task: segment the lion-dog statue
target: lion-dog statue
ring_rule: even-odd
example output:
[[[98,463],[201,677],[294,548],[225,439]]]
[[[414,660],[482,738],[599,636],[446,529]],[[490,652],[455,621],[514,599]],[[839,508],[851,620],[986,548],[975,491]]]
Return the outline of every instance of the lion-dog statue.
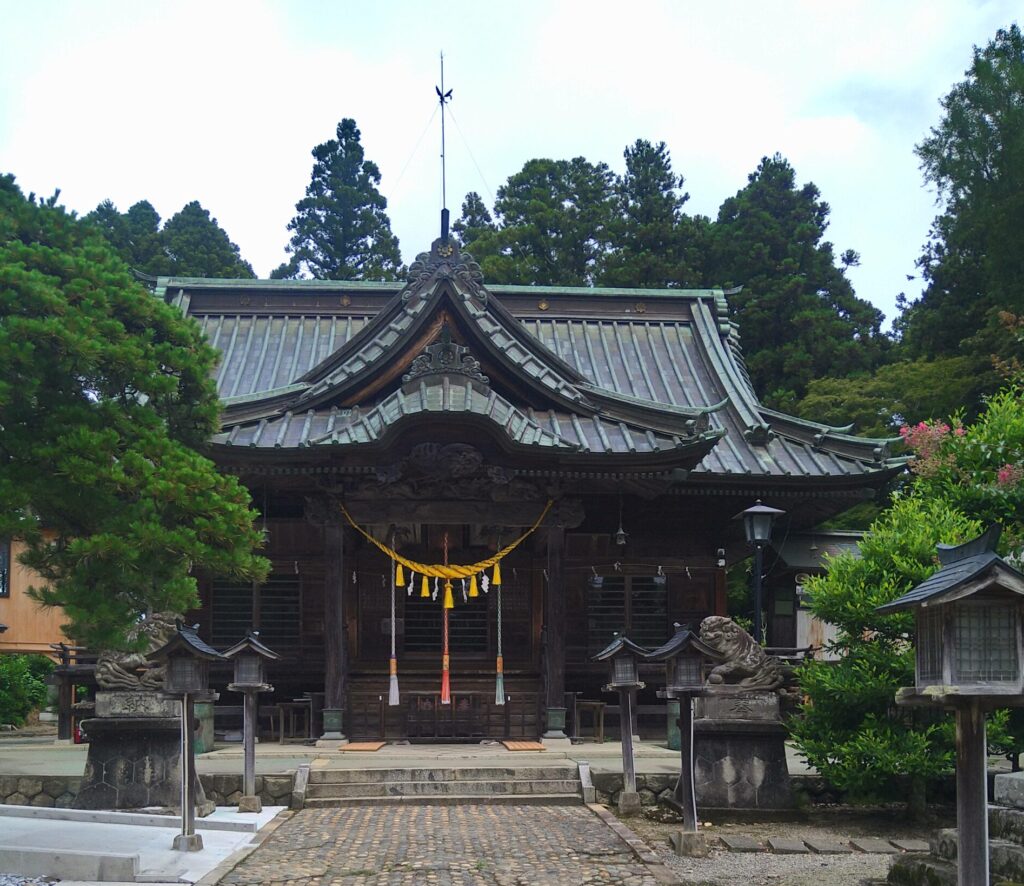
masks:
[[[711,686],[740,690],[760,690],[775,691],[783,688],[790,671],[777,657],[766,654],[763,648],[744,630],[729,618],[720,616],[709,616],[702,621],[700,629],[700,639],[724,655],[726,660],[712,669],[707,681]]]

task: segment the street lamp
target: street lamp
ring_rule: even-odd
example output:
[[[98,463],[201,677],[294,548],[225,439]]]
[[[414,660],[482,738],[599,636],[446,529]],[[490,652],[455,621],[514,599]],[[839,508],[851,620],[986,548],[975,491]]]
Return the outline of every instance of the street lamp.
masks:
[[[764,641],[762,622],[762,591],[763,549],[770,539],[773,522],[779,516],[783,515],[785,511],[766,506],[758,499],[754,505],[734,517],[743,520],[747,543],[753,545],[755,552],[754,575],[754,640],[762,645]]]
[[[251,631],[243,639],[224,652],[224,657],[234,661],[234,681],[228,686],[229,690],[243,693],[243,740],[244,762],[243,795],[239,800],[238,812],[262,812],[261,800],[255,793],[255,735],[257,719],[256,693],[273,691],[273,687],[266,682],[265,665],[267,661],[278,660],[282,657],[258,641],[259,632]]]
[[[186,627],[179,623],[176,632],[165,645],[147,657],[164,665],[165,671],[163,691],[167,695],[181,698],[181,833],[174,838],[172,848],[184,851],[197,851],[203,848],[202,836],[195,833],[195,782],[196,778],[193,739],[194,705],[197,697],[201,700],[215,700],[216,696],[208,691],[209,661],[224,659],[222,655],[199,638],[196,627]]]
[[[646,655],[648,662],[664,662],[666,669],[666,687],[657,693],[659,697],[679,700],[680,762],[680,773],[670,805],[674,806],[683,817],[683,830],[678,843],[679,854],[694,855],[706,855],[706,845],[703,835],[699,835],[694,786],[693,731],[693,698],[704,691],[706,665],[710,661],[722,661],[726,656],[705,643],[687,627],[676,623],[674,636],[662,646]]]
[[[937,553],[942,567],[923,582],[894,601],[877,608],[878,613],[913,609],[916,623],[915,686],[901,689],[895,698],[900,705],[941,705],[956,712],[956,785],[958,836],[958,882],[962,884],[989,883],[986,771],[987,763],[985,711],[1008,706],[1024,706],[1024,576],[995,553],[1001,529],[994,524],[983,535],[958,546],[939,545]]]
[[[624,784],[619,800],[619,813],[626,815],[640,812],[640,799],[636,789],[635,765],[632,734],[632,693],[646,685],[639,680],[639,661],[646,656],[647,650],[615,632],[613,641],[603,650],[592,658],[593,661],[608,661],[610,666],[610,682],[604,687],[605,691],[618,690],[620,699],[620,727],[622,751]]]

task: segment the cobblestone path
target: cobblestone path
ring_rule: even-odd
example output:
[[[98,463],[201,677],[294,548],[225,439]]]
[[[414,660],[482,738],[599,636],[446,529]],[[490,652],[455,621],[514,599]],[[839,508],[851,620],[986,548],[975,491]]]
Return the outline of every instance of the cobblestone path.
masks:
[[[400,808],[305,809],[281,825],[267,840],[219,882],[224,886],[330,886],[548,886],[657,886],[657,881],[607,825],[585,807],[469,806],[423,806]]]

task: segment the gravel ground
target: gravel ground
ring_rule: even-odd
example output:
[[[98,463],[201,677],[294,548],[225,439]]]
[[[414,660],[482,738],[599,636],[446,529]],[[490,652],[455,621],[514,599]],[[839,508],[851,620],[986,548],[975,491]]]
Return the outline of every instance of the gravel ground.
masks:
[[[847,886],[884,881],[892,856],[858,853],[847,856],[799,855],[777,855],[769,853],[736,853],[713,847],[706,859],[693,859],[676,856],[669,846],[669,837],[680,825],[639,817],[626,820],[627,826],[654,848],[660,859],[685,883],[694,886],[823,886]],[[862,810],[829,809],[812,812],[807,821],[788,822],[708,823],[704,830],[711,844],[718,834],[744,835],[763,842],[770,837],[822,839],[845,842],[850,838],[871,836],[884,838],[928,839],[936,829],[951,824],[944,815],[922,825],[908,823],[900,810],[880,809],[869,812]]]
[[[0,873],[0,886],[44,886],[44,884],[50,884],[60,882],[52,878],[44,877],[31,878],[8,874]]]

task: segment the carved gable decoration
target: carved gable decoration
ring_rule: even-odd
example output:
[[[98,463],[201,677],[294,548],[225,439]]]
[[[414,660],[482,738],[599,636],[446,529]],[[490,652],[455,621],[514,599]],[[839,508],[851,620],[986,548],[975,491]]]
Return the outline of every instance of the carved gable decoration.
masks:
[[[486,306],[488,296],[482,285],[483,277],[480,267],[468,253],[461,253],[458,243],[449,239],[437,239],[432,245],[430,252],[419,254],[409,268],[409,281],[401,296],[404,301],[408,301],[428,289],[435,279],[450,280],[455,281],[472,294],[482,305]]]
[[[449,327],[446,322],[442,328],[438,340],[426,347],[424,353],[416,357],[410,366],[409,372],[403,376],[403,384],[423,376],[437,374],[459,374],[485,384],[489,382],[489,378],[481,373],[479,361],[470,354],[468,348],[453,341]]]

